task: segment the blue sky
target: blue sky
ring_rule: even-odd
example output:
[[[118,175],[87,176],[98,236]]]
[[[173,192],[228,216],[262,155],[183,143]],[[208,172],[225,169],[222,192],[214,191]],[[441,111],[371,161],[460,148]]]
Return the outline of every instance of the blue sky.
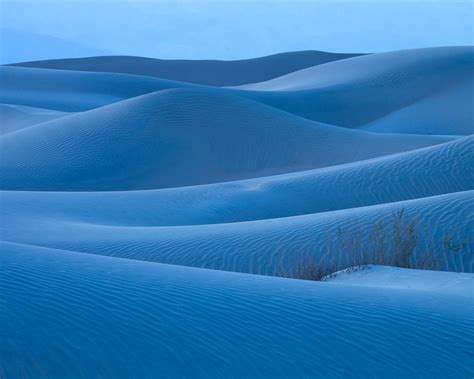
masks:
[[[55,0],[2,0],[1,19],[3,38],[14,39],[20,32],[22,48],[30,54],[41,56],[41,45],[37,39],[43,37],[54,37],[71,46],[81,46],[75,52],[80,55],[84,51],[99,54],[136,55],[167,58],[207,59],[237,59],[265,55],[285,51],[312,49],[339,52],[376,52],[409,48],[448,45],[473,45],[473,4],[469,1],[385,1],[381,0],[359,1],[324,0],[302,1],[213,1],[205,0],[193,1]],[[49,43],[43,55],[54,54],[54,43]],[[58,48],[57,54],[75,54]],[[30,34],[37,36],[28,43]]]

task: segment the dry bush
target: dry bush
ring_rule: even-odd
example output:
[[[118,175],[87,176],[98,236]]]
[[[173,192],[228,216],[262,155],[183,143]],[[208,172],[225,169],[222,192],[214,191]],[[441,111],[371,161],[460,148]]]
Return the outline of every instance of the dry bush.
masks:
[[[335,272],[351,267],[358,267],[373,264],[417,269],[440,270],[438,255],[440,251],[453,254],[461,254],[470,241],[464,240],[460,241],[456,239],[454,233],[448,233],[441,242],[435,242],[427,225],[420,225],[416,219],[409,218],[404,209],[393,213],[389,223],[377,222],[371,227],[353,227],[348,230],[338,229],[336,239],[336,247],[331,243],[322,256],[317,258],[310,254],[303,255],[289,272],[281,269],[277,272],[279,276],[318,281]]]

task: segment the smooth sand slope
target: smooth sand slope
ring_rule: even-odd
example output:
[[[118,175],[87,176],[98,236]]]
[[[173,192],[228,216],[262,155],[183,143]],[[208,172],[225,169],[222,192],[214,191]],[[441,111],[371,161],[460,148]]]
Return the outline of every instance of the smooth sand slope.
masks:
[[[81,192],[70,192],[6,191],[2,192],[3,208],[4,212],[33,218],[45,215],[49,217],[118,226],[169,226],[224,223],[257,220],[293,216],[400,201],[470,190],[474,180],[472,170],[474,137],[465,138],[427,148],[340,166],[233,182],[145,191]]]
[[[226,223],[267,219],[300,215],[400,201],[470,190],[474,181],[472,169],[474,142],[473,136],[427,148],[334,167],[232,182],[157,190],[135,191],[58,192],[18,191],[2,191],[3,212],[34,219],[40,217],[55,218],[117,226],[170,226]]]
[[[473,106],[474,102],[474,75],[473,75],[443,91],[438,92],[400,110],[390,113],[383,117],[365,125],[361,129],[374,132],[389,133],[441,134],[450,134],[469,135],[474,133],[474,128],[473,124],[474,116]]]
[[[409,270],[396,267],[369,265],[354,269],[348,269],[337,272],[327,277],[324,281],[334,284],[348,285],[376,288],[411,289],[421,291],[450,294],[456,296],[471,298],[473,295],[474,276],[471,274],[463,274],[448,272],[436,272],[428,270]]]
[[[68,71],[30,68],[4,66],[0,66],[0,101],[4,103],[22,105],[67,112],[77,112],[89,110],[140,95],[165,89],[188,86],[184,83],[167,81],[149,77],[110,73],[103,73]]]
[[[36,67],[0,66],[0,253],[0,378],[168,377],[333,378],[401,377],[458,378],[473,377],[474,336],[473,281],[474,180],[472,168],[474,147],[472,103],[474,64],[474,47],[444,47],[359,56],[320,64],[328,55],[300,52],[237,62],[170,62],[131,57],[107,57],[27,63]],[[363,263],[370,266],[336,273],[319,282],[289,279],[306,277],[298,269],[323,265],[324,274]],[[377,266],[373,263],[437,269],[443,271],[425,271]],[[356,260],[373,252],[386,260]],[[407,263],[394,259],[408,255]]]
[[[48,109],[35,108],[17,105],[5,104],[0,104],[0,135],[9,133],[34,125],[62,117],[66,116],[69,113],[48,110]]]
[[[469,102],[472,96],[469,91],[474,73],[474,47],[444,47],[400,51],[355,57],[307,68],[266,82],[248,85],[234,89],[212,88],[218,93],[231,91],[254,100],[315,121],[351,128],[368,127],[378,120],[388,118],[389,127],[377,127],[375,131],[406,132],[421,134],[440,134],[463,135],[472,133],[473,110]],[[125,74],[85,72],[4,66],[0,70],[0,101],[62,111],[79,111],[88,110],[128,98],[164,89],[195,86],[189,83]],[[405,125],[391,122],[392,117],[401,117]],[[389,116],[399,112],[400,116]],[[410,126],[415,124],[427,127]]]
[[[401,125],[393,125],[388,131],[430,134],[469,134],[473,132],[472,121],[474,114],[471,106],[467,106],[473,94],[465,88],[472,88],[472,80],[474,73],[474,47],[445,47],[398,51],[357,57],[330,63],[298,71],[266,82],[248,85],[240,88],[257,91],[254,96],[262,101],[298,115],[322,122],[347,127],[361,127],[394,112],[411,113],[414,121],[407,125],[407,116]],[[424,128],[437,119],[437,115],[443,116],[435,125]],[[443,102],[442,110],[438,109],[440,96]],[[420,109],[416,111],[420,101]],[[461,112],[465,116],[457,116]],[[260,91],[267,91],[263,95]]]
[[[0,258],[2,269],[0,277],[3,304],[9,311],[0,313],[2,343],[0,347],[0,374],[4,377],[145,377],[156,374],[162,377],[329,377],[366,377],[374,374],[387,377],[465,377],[471,374],[471,353],[473,333],[472,304],[466,306],[464,297],[441,292],[401,288],[360,287],[201,270],[2,243]],[[467,282],[459,290],[464,291],[470,286]]]
[[[136,226],[133,222],[129,225],[109,225],[98,222],[69,219],[67,213],[48,215],[47,211],[43,214],[16,213],[14,206],[5,211],[2,231],[3,240],[54,248],[133,259],[223,270],[272,275],[292,271],[303,258],[308,257],[316,261],[329,250],[335,260],[345,261],[350,258],[349,252],[339,243],[338,234],[341,229],[349,235],[352,231],[360,232],[373,230],[374,226],[381,222],[388,225],[394,212],[404,211],[410,221],[416,220],[422,234],[427,227],[430,239],[424,242],[432,243],[433,256],[440,267],[446,270],[472,272],[474,261],[470,234],[474,226],[473,213],[474,209],[473,190],[400,202],[337,211],[274,219],[234,223],[168,227]],[[456,244],[466,239],[468,243],[459,254],[453,254],[445,250],[444,239],[451,236]],[[87,210],[92,214],[98,212],[92,207]],[[134,215],[138,221],[140,214]],[[424,247],[422,238],[420,248]]]
[[[447,137],[395,135],[390,136],[349,130],[309,121],[258,103],[232,95],[188,88],[180,88],[157,92],[43,124],[4,136],[0,141],[4,156],[0,164],[1,188],[11,190],[124,190],[164,188],[236,180],[335,165],[432,145],[448,141]]]
[[[81,58],[48,60],[16,63],[15,66],[81,71],[112,72],[149,76],[178,81],[215,86],[226,86],[239,85],[264,81],[309,67],[329,62],[361,55],[362,54],[351,54],[331,53],[319,51],[299,51],[272,55],[258,58],[232,61],[206,60],[167,60],[128,56],[105,56]]]

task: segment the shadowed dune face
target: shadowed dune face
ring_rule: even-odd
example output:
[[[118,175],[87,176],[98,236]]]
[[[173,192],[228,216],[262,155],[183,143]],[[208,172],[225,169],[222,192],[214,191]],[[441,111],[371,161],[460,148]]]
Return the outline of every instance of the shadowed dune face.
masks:
[[[389,122],[393,126],[376,128],[375,131],[398,132],[421,134],[442,134],[467,135],[472,133],[472,107],[468,106],[472,97],[472,85],[474,53],[474,47],[446,47],[426,49],[410,50],[368,55],[339,60],[297,71],[269,81],[233,88],[206,87],[206,91],[222,94],[230,92],[311,120],[351,128],[366,128],[382,119],[382,125],[395,116],[395,123]],[[0,90],[0,101],[62,111],[81,111],[88,110],[140,95],[169,88],[196,87],[196,84],[127,74],[68,71],[25,67],[1,66],[0,76],[3,86]],[[418,119],[420,124],[413,125],[409,120]],[[402,127],[396,120],[401,117]]]
[[[298,52],[234,62],[165,61],[134,57],[103,57],[36,62],[0,67],[0,282],[2,306],[0,313],[0,377],[368,377],[472,377],[472,309],[474,161],[472,100],[474,63],[472,47],[445,47],[349,57],[317,52]],[[351,266],[355,247],[363,252],[374,249],[373,230],[389,223],[399,213],[407,223],[381,239],[396,246],[383,252],[392,256],[414,240],[413,250],[427,252],[437,272],[375,266],[341,272],[322,283],[273,277],[293,273],[305,258],[320,264],[328,256],[341,267]],[[401,237],[403,227],[412,233],[408,242]],[[341,235],[351,236],[353,245],[341,243]]]
[[[395,112],[402,112],[406,107],[411,108],[412,119],[420,120],[420,125],[424,125],[422,134],[442,134],[449,129],[448,134],[472,134],[473,107],[468,107],[466,103],[472,98],[472,91],[466,91],[466,87],[472,88],[472,79],[474,75],[474,47],[453,47],[409,50],[369,55],[343,60],[301,70],[266,82],[247,85],[239,88],[255,91],[253,97],[284,110],[317,121],[353,128],[363,126]],[[447,124],[439,123],[437,129],[427,126],[437,120],[430,113],[442,115]],[[427,106],[431,98],[443,97],[443,105],[438,107],[436,101]],[[407,131],[409,119],[405,118],[399,131]],[[457,126],[448,126],[450,118],[462,122]],[[466,113],[466,119],[459,118],[458,113]],[[398,131],[398,126],[392,126],[391,132]],[[416,125],[410,133],[416,133]],[[415,110],[422,102],[419,112]],[[459,102],[459,98],[467,99]]]
[[[278,275],[280,270],[290,270],[303,256],[310,256],[317,260],[330,249],[337,254],[337,259],[344,260],[349,258],[347,251],[339,247],[338,232],[341,228],[348,232],[369,229],[380,222],[387,223],[394,212],[403,210],[422,227],[428,225],[431,238],[435,244],[433,254],[441,267],[446,270],[472,272],[473,266],[472,243],[468,237],[474,225],[471,215],[473,211],[473,191],[466,191],[400,202],[291,217],[276,218],[247,222],[173,226],[150,226],[136,213],[129,214],[130,222],[124,221],[118,225],[92,220],[85,221],[66,212],[50,211],[46,210],[42,212],[26,211],[15,213],[15,207],[10,207],[5,211],[6,218],[2,230],[3,238],[10,241],[80,252],[147,261],[267,275]],[[469,243],[460,254],[451,254],[444,249],[443,240],[451,234],[457,242],[467,239]],[[91,201],[87,213],[93,213],[95,203]],[[21,196],[10,201],[21,205]]]
[[[28,62],[14,64],[14,66],[82,71],[105,72],[111,72],[150,76],[165,79],[198,84],[217,86],[231,86],[259,82],[275,78],[301,69],[342,59],[350,58],[362,54],[341,54],[316,51],[302,51],[300,52],[285,53],[252,59],[232,61],[204,60],[200,61],[186,60],[165,60],[127,56],[110,56],[68,59],[62,59]]]
[[[33,215],[49,213],[53,217],[64,217],[80,222],[93,222],[104,225],[123,226],[175,226],[229,223],[287,217],[395,202],[471,190],[473,179],[472,166],[474,137],[468,137],[432,147],[346,165],[239,181],[158,190],[98,192],[67,192],[9,191],[3,193],[4,211],[34,219]]]
[[[56,119],[68,115],[68,113],[48,110],[48,109],[35,108],[9,104],[0,104],[0,135],[2,135],[14,132],[30,126]]]
[[[226,94],[219,95],[202,90],[180,88],[161,91],[36,126],[4,137],[2,141],[3,158],[0,166],[3,189],[38,190],[122,190],[164,188],[236,180],[336,165],[436,144],[448,141],[449,137],[413,136],[399,135],[389,136],[349,130],[309,121],[249,100]]]
[[[453,80],[453,76],[448,75],[432,80],[435,75],[440,72],[463,75],[467,72],[472,73],[472,62],[474,51],[472,47],[445,47],[441,48],[433,48],[417,49],[366,55],[301,70],[261,83],[250,84],[242,87],[253,90],[278,91],[310,90],[343,86],[368,86],[382,88],[389,84],[395,87],[410,81],[414,84],[425,81],[426,89],[433,89],[440,85]]]
[[[362,127],[363,130],[382,133],[403,133],[426,134],[448,134],[469,135],[473,133],[474,129],[471,122],[474,118],[474,111],[471,105],[474,104],[474,93],[472,89],[474,86],[474,75],[471,74],[458,83],[451,86],[445,90],[436,92],[413,104],[388,114],[381,118],[367,124]]]

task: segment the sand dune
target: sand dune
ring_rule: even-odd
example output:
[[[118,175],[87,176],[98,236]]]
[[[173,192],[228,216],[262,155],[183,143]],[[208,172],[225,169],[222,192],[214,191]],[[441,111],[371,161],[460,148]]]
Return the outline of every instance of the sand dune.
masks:
[[[226,223],[268,219],[331,211],[426,197],[472,189],[473,176],[471,167],[473,159],[473,138],[469,137],[424,149],[341,166],[234,182],[146,191],[80,192],[2,192],[4,212],[34,219],[40,217],[55,218],[117,226],[169,226]]]
[[[343,285],[351,285],[378,288],[409,289],[438,293],[450,294],[454,296],[460,296],[468,298],[472,297],[472,288],[474,276],[471,274],[461,274],[449,272],[444,272],[440,273],[427,270],[408,270],[396,267],[369,265],[355,269],[350,269],[342,270],[331,275],[325,279],[326,282],[335,283]]]
[[[205,60],[167,60],[127,56],[105,56],[82,58],[47,60],[18,63],[14,66],[69,70],[103,72],[114,72],[149,76],[178,81],[215,86],[228,86],[259,82],[277,77],[309,67],[333,61],[354,57],[361,54],[342,54],[317,51],[300,51],[294,52],[277,54],[258,58],[233,61]]]
[[[17,213],[14,207],[10,207],[3,222],[2,235],[5,240],[67,250],[140,260],[232,271],[271,275],[277,274],[281,270],[290,270],[304,257],[308,255],[317,259],[330,247],[335,259],[348,260],[347,252],[338,248],[338,230],[342,228],[346,231],[370,229],[379,222],[388,222],[396,211],[404,210],[410,219],[416,219],[421,226],[427,225],[435,245],[433,253],[443,269],[472,272],[474,260],[471,243],[459,254],[447,254],[443,247],[443,239],[452,233],[457,241],[468,237],[473,227],[473,191],[461,192],[407,201],[329,212],[248,222],[168,227],[157,227],[129,225],[104,225],[99,222],[70,219],[67,213],[39,214]],[[88,212],[96,212],[92,205]]]
[[[429,96],[413,104],[394,112],[363,126],[361,129],[374,132],[389,133],[442,134],[446,134],[469,135],[474,133],[474,128],[471,121],[474,120],[474,107],[470,106],[474,103],[474,74],[459,83],[445,90]]]
[[[465,307],[463,297],[405,289],[357,287],[193,269],[8,244],[3,244],[1,250],[2,273],[0,277],[3,303],[10,311],[0,313],[1,353],[9,358],[1,362],[0,374],[6,377],[50,377],[52,373],[62,378],[72,374],[85,377],[100,375],[108,377],[146,376],[151,372],[159,372],[161,376],[174,377],[225,376],[229,371],[238,376],[280,376],[282,372],[290,372],[293,377],[316,376],[347,377],[356,372],[363,376],[379,373],[390,376],[469,376],[471,367],[472,306]],[[350,364],[341,365],[334,357],[342,355],[349,358]]]
[[[4,104],[0,104],[0,135],[9,133],[34,125],[69,115],[67,113],[38,108],[28,107],[16,105]]]
[[[372,86],[382,88],[389,84],[401,87],[408,81],[426,84],[419,91],[424,92],[435,88],[450,81],[458,75],[461,77],[472,72],[472,59],[474,52],[474,47],[443,47],[438,48],[412,49],[361,56],[350,59],[338,61],[297,71],[265,82],[246,85],[240,87],[253,90],[274,91],[288,91],[336,88],[340,86],[352,86],[357,87]],[[440,77],[437,81],[429,80],[441,71],[449,72],[454,76]]]
[[[124,190],[160,188],[228,181],[329,166],[427,146],[447,141],[445,137],[395,135],[391,136],[349,130],[308,121],[240,97],[182,88],[161,91],[46,123],[5,136],[1,141],[4,156],[0,165],[3,189],[36,190]]]
[[[5,66],[0,66],[0,80],[2,84],[0,91],[0,102],[49,109],[59,111],[72,112],[85,111],[144,94],[161,90],[186,86],[185,83],[167,81],[149,77],[110,73],[99,73],[67,71]]]
[[[235,88],[207,88],[219,94],[231,92],[311,120],[351,128],[371,128],[380,120],[382,126],[374,127],[374,131],[405,132],[420,134],[440,134],[463,135],[472,133],[472,110],[470,106],[472,79],[474,72],[474,47],[443,47],[374,54],[335,61],[291,73],[266,82],[247,85]],[[197,87],[189,83],[127,74],[84,72],[21,67],[3,66],[0,70],[0,76],[3,86],[0,90],[0,101],[10,103],[63,111],[78,111],[89,110],[139,95],[170,88]],[[398,126],[398,120],[404,124]]]
[[[468,86],[472,88],[472,78],[474,74],[474,47],[444,47],[391,52],[351,58],[301,70],[266,82],[247,85],[239,88],[255,91],[254,98],[284,110],[313,120],[346,127],[360,127],[409,106],[413,116],[420,116],[422,125],[429,123],[431,110],[438,114],[436,100],[424,100],[443,96],[443,119],[448,123],[442,123],[435,129],[421,130],[423,134],[463,134],[458,130],[472,130],[472,107],[466,107],[466,100],[458,102],[458,98],[466,96],[466,87],[460,84],[468,80]],[[450,117],[465,123],[450,128]],[[460,112],[466,112],[470,115],[464,119],[456,115]],[[413,110],[419,101],[423,101],[420,111]],[[406,131],[406,126],[399,129]]]
[[[472,120],[473,47],[444,47],[348,57],[311,52],[299,52],[235,62],[164,61],[133,57],[102,57],[36,62],[0,67],[0,282],[2,307],[0,313],[0,378],[122,377],[431,377],[472,377],[473,329],[472,312],[474,197]],[[370,265],[335,273],[321,282],[289,279],[304,262],[338,262],[333,271],[354,265],[354,255],[383,250],[389,258],[414,249],[409,264],[388,263],[411,268],[423,252],[436,272]],[[394,214],[404,215],[401,226],[389,231]],[[402,229],[408,228],[410,242],[401,238]],[[341,243],[343,236],[350,236],[353,245]],[[383,247],[372,231],[382,232]]]

